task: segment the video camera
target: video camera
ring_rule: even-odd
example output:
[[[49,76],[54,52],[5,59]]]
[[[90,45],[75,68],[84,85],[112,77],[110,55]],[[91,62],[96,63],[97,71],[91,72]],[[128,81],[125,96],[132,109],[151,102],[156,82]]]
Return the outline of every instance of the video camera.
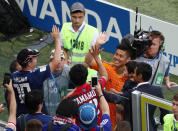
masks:
[[[136,9],[136,18],[135,27],[134,36],[130,34],[125,36],[126,39],[128,39],[132,48],[135,52],[136,58],[143,54],[146,49],[147,46],[151,46],[152,45],[152,41],[150,40],[149,39],[149,31],[145,31],[141,29],[141,17],[140,18],[140,28],[138,31],[137,28],[137,21],[138,7]]]
[[[150,32],[141,30],[136,34],[134,34],[134,40],[132,46],[132,47],[136,52],[136,57],[138,57],[144,53],[147,47],[147,46],[151,46],[152,45],[152,41],[150,40],[149,39],[149,33]]]

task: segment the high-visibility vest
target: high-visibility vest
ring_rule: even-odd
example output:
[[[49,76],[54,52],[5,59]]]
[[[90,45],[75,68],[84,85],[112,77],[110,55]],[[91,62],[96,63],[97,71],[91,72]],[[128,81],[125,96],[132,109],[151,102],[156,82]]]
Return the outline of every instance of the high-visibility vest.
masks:
[[[176,128],[178,131],[178,122],[174,121],[173,120],[174,115],[172,114],[168,114],[164,116],[164,131],[175,131],[174,128]],[[174,125],[175,122],[175,126]]]
[[[70,30],[70,28],[72,24],[71,22],[67,22],[69,23],[64,23],[62,29],[62,38],[65,50],[66,49],[68,49],[70,54],[72,65],[78,64],[82,64],[80,63],[84,62],[86,54],[87,54],[90,48],[95,32],[99,32],[98,31],[95,27],[93,27],[87,24],[85,24],[85,26],[79,37],[75,46],[74,48],[73,45],[78,35],[78,33],[75,33]],[[89,72],[87,80],[90,81],[91,76],[96,76],[96,71],[88,68],[88,72]]]

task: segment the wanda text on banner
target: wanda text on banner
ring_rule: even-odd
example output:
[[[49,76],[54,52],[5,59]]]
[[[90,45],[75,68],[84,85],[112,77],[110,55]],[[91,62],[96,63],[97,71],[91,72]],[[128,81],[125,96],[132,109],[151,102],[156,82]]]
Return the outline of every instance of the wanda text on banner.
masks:
[[[79,2],[83,3],[86,8],[86,22],[98,28],[100,32],[103,31],[107,31],[108,33],[108,37],[109,41],[104,45],[105,51],[107,51],[113,53],[115,52],[115,48],[119,43],[119,42],[126,34],[130,33],[130,18],[129,11],[103,3],[98,1],[92,0],[79,0]],[[29,19],[32,26],[46,31],[50,31],[53,24],[57,24],[60,29],[65,21],[70,21],[70,8],[73,3],[77,1],[75,0],[66,1],[56,0],[16,0],[20,6],[25,16]]]
[[[126,34],[133,33],[135,25],[135,12],[119,6],[100,0],[77,0],[82,3],[83,3],[86,8],[86,17],[85,21],[90,24],[98,28],[100,32],[103,31],[108,31],[108,42],[103,46],[105,51],[109,52],[114,53],[117,45],[119,44],[121,40]],[[63,1],[61,0],[16,0],[22,10],[24,14],[29,20],[32,26],[45,31],[50,31],[53,24],[55,24],[61,29],[63,23],[70,21],[70,7],[76,0]],[[142,16],[142,28],[145,30],[160,30],[165,35],[166,39],[165,43],[166,47],[164,54],[170,58],[171,62],[171,67],[170,72],[178,76],[178,52],[176,52],[176,34],[178,34],[178,26],[147,16],[140,14],[138,14]],[[139,28],[139,21],[138,26]]]

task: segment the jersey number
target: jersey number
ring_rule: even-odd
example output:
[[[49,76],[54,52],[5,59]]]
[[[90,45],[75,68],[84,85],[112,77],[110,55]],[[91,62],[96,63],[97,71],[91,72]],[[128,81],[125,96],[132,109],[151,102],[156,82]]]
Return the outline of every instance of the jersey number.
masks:
[[[17,88],[18,93],[20,102],[22,105],[24,102],[24,96],[25,98],[24,88],[26,88],[27,92],[31,92],[31,90],[29,84],[30,83],[23,83],[21,84],[13,84],[14,88]]]
[[[97,114],[101,113],[100,112],[100,110],[98,108],[98,102],[96,98],[93,99],[88,102],[91,103],[95,105],[97,109]]]

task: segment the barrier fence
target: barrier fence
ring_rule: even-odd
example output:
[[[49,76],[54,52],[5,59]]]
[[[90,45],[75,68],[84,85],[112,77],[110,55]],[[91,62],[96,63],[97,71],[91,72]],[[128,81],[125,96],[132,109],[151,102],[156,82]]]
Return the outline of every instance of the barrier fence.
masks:
[[[156,97],[146,93],[142,93],[138,91],[134,91],[132,94],[132,108],[133,124],[133,131],[149,131],[149,116],[148,114],[149,110],[148,106],[149,104],[153,105],[157,107],[160,107],[167,110],[171,111],[172,109],[172,102],[169,101],[161,98]]]

